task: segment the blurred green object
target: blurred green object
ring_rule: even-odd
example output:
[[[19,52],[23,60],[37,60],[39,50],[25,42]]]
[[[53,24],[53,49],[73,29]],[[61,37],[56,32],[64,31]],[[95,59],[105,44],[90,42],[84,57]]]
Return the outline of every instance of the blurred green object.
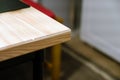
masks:
[[[23,3],[19,0],[0,0],[0,13],[3,12],[11,11],[20,9],[29,7],[29,6]]]

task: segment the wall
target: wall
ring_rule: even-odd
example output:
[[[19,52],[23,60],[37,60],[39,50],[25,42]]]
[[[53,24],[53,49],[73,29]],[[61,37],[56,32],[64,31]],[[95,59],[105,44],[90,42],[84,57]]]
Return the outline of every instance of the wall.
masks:
[[[61,17],[64,18],[64,24],[70,27],[70,15],[71,9],[70,11],[71,0],[43,0],[41,1],[43,5],[50,9],[54,12],[57,13],[55,14]]]

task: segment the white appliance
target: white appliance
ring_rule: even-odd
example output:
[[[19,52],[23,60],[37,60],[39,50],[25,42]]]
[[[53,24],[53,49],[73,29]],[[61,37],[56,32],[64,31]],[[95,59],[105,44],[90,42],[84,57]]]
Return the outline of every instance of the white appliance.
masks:
[[[83,0],[82,11],[82,19],[80,31],[80,36],[82,40],[86,42],[100,50],[112,58],[119,62],[120,62],[120,0]]]

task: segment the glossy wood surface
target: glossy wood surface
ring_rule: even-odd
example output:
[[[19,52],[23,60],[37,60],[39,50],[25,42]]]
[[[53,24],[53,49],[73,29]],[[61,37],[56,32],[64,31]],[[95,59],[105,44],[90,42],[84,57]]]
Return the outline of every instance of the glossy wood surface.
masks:
[[[29,8],[27,8],[15,11],[8,12],[4,13],[0,13],[0,61],[1,61],[15,57],[26,54],[27,53],[41,49],[55,45],[70,40],[70,29],[56,21],[50,18],[41,12],[31,7]]]

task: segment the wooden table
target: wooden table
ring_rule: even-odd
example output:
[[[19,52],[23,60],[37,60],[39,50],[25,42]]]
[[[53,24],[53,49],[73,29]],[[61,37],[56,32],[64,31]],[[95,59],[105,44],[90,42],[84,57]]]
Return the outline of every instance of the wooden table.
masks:
[[[48,47],[53,46],[57,44],[62,43],[66,41],[70,40],[70,29],[56,21],[50,18],[39,11],[31,7],[29,8],[27,8],[15,11],[8,12],[4,13],[0,13],[0,69],[7,68],[13,65],[16,65],[29,60],[33,60],[34,66],[34,74],[35,72],[34,79],[36,80],[40,80],[40,77],[41,77],[42,80],[42,75],[40,76],[39,75],[42,70],[43,54],[43,49],[47,48]]]

